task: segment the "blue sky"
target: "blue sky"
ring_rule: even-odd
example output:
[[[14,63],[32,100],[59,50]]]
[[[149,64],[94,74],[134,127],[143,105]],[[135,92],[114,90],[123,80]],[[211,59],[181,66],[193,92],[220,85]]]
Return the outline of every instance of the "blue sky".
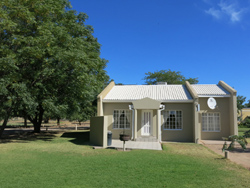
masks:
[[[94,35],[102,46],[101,49],[101,57],[107,59],[109,62],[106,69],[108,74],[116,83],[131,84],[144,84],[145,73],[154,71],[171,69],[173,71],[179,71],[186,77],[198,78],[200,84],[217,84],[221,79],[233,87],[238,91],[238,95],[246,96],[248,101],[250,98],[250,78],[249,74],[250,68],[250,0],[144,0],[71,0],[72,7],[79,12],[85,12],[89,17],[86,23],[93,26],[94,30]]]

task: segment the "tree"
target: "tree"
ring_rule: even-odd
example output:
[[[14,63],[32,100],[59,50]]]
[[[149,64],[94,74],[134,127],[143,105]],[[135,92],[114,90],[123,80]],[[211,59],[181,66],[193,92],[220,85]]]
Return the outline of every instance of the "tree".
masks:
[[[21,114],[25,114],[28,119],[34,124],[34,132],[40,132],[40,129],[44,113],[49,112],[59,115],[63,112],[68,111],[72,112],[79,111],[83,103],[88,104],[92,102],[97,94],[104,86],[109,79],[104,69],[107,63],[105,59],[100,58],[100,45],[93,36],[93,27],[84,24],[88,16],[83,13],[78,13],[72,9],[68,0],[46,0],[42,1],[32,0],[2,0],[0,3],[0,63],[1,79],[0,77],[1,112],[10,107],[11,111],[8,115],[17,111]],[[11,103],[11,105],[6,104],[2,107],[3,103]],[[5,119],[9,116],[5,113]],[[20,92],[14,88],[19,88]]]
[[[170,69],[168,70],[162,70],[154,72],[149,72],[144,74],[147,75],[144,77],[145,83],[149,85],[154,85],[158,83],[156,82],[166,82],[169,84],[185,84],[185,81],[189,81],[192,84],[197,84],[198,82],[198,78],[186,78],[178,71],[171,71]]]
[[[237,107],[238,113],[243,107],[244,109],[244,103],[246,99],[246,97],[239,95],[237,97]]]
[[[249,102],[245,103],[244,107],[246,108],[250,108],[250,100],[247,101]]]

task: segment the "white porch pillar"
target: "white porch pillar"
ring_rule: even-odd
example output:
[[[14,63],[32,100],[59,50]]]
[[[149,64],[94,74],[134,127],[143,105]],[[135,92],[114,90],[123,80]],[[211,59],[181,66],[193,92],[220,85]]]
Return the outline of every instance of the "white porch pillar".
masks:
[[[162,137],[161,124],[161,111],[165,110],[165,105],[160,105],[160,109],[157,110],[157,114],[158,122],[157,120],[158,124],[158,132],[157,130],[158,134],[158,141],[161,142],[162,141]]]
[[[157,120],[158,124],[158,132],[157,130],[158,136],[158,141],[161,142],[162,141],[161,134],[161,110],[157,110],[157,114],[158,122]]]
[[[137,138],[137,109],[134,109],[134,140],[138,139]]]

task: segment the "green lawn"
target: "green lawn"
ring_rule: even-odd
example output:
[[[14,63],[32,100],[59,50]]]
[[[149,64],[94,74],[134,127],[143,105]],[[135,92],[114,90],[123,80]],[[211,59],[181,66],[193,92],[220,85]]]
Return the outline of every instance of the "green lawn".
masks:
[[[238,128],[238,132],[239,136],[243,136],[244,132],[250,130],[250,128]]]
[[[45,134],[34,137],[24,138],[13,140],[5,140],[5,142],[0,144],[0,177],[1,181],[0,186],[5,188],[12,187],[47,187],[148,187],[230,187],[249,187],[250,183],[250,172],[247,170],[223,158],[201,145],[193,144],[163,144],[163,151],[135,150],[125,152],[108,149],[101,149],[95,150],[86,144],[89,136],[88,132],[68,132],[70,133],[50,134]]]

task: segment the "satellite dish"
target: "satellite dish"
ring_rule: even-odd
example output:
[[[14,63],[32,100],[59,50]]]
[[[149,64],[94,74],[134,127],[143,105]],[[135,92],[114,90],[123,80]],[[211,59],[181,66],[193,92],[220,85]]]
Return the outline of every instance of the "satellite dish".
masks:
[[[209,99],[208,97],[207,103],[209,108],[213,110],[213,108],[214,110],[217,104],[216,100],[212,97],[210,97]]]

